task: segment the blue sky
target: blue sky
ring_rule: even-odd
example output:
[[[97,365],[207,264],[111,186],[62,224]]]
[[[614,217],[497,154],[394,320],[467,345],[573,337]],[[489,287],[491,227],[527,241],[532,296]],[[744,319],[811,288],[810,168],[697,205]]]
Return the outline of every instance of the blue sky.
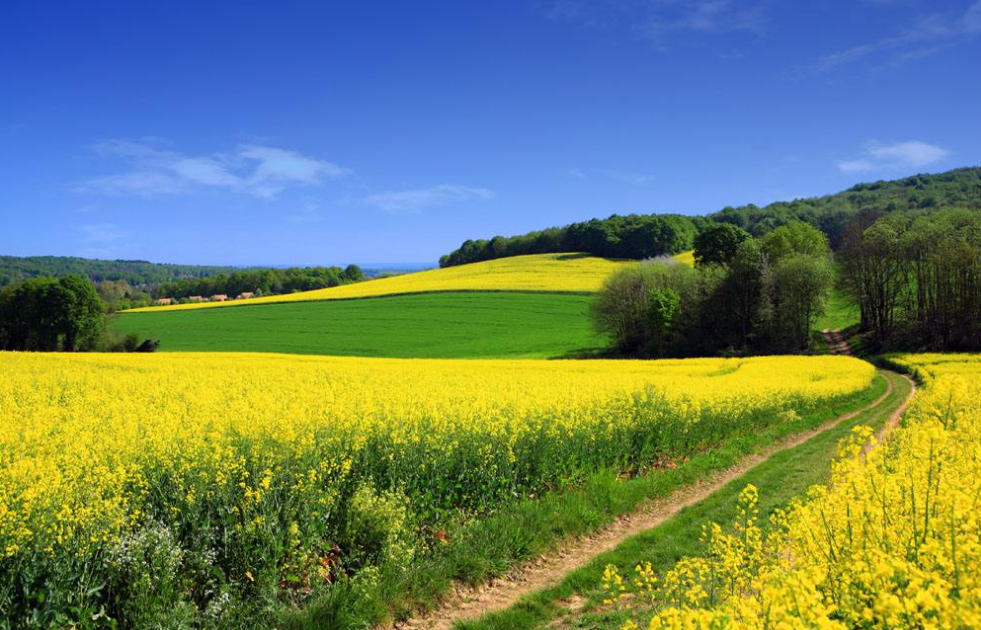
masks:
[[[507,235],[613,213],[646,212],[708,213],[724,206],[833,193],[855,183],[981,163],[981,1],[857,0],[798,2],[771,0],[627,0],[231,2],[4,2],[0,15],[0,254],[51,254],[191,263],[308,264],[434,261],[466,238]]]

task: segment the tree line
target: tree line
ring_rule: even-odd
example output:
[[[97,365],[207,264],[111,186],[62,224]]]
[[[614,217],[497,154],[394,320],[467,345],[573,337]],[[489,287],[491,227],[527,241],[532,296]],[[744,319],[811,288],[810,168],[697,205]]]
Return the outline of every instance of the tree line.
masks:
[[[585,252],[598,256],[613,258],[642,259],[679,253],[691,249],[694,236],[702,224],[706,222],[704,218],[678,215],[613,215],[605,219],[596,219],[510,237],[496,236],[489,240],[467,240],[456,250],[440,258],[440,268],[518,255],[569,252]]]
[[[28,257],[0,256],[0,286],[39,277],[61,277],[72,275],[86,277],[96,283],[107,281],[124,281],[132,287],[147,287],[182,278],[204,277],[221,273],[233,273],[239,268],[228,266],[217,266],[162,264],[139,260],[103,260],[61,256],[34,256]]]
[[[497,236],[488,240],[466,240],[461,247],[440,258],[440,266],[450,266],[516,255],[563,252],[584,252],[611,258],[642,259],[689,250],[695,234],[713,223],[733,224],[758,238],[782,226],[798,222],[807,223],[825,234],[831,247],[836,250],[841,246],[848,224],[860,213],[888,213],[949,207],[981,209],[981,167],[957,169],[942,173],[918,175],[897,180],[859,184],[837,194],[774,203],[761,207],[751,204],[735,207],[730,206],[706,216],[688,217],[676,215],[619,215],[508,237]]]
[[[364,280],[364,273],[359,266],[352,264],[344,268],[336,266],[326,267],[294,267],[282,269],[277,268],[240,270],[232,273],[222,273],[202,278],[184,278],[159,285],[153,291],[153,297],[186,298],[192,296],[209,296],[217,294],[226,294],[232,297],[243,292],[251,292],[257,295],[281,294],[327,288]]]
[[[646,357],[674,357],[801,352],[811,345],[811,326],[835,281],[826,235],[804,222],[792,222],[756,239],[737,225],[722,223],[708,226],[694,239],[695,268],[668,261],[650,261],[618,270],[606,282],[593,303],[593,316],[598,329],[610,337],[617,354]]]
[[[0,288],[0,350],[16,351],[67,352],[102,350],[111,351],[154,351],[158,344],[150,340],[140,340],[135,334],[116,340],[106,332],[106,305],[99,297],[91,281],[77,274],[58,278],[48,277],[34,278]]]
[[[728,207],[707,216],[713,221],[730,223],[739,226],[755,236],[760,236],[780,226],[793,221],[803,221],[819,229],[826,234],[833,249],[837,250],[842,243],[846,230],[853,218],[862,213],[885,214],[896,212],[939,209],[953,207],[981,210],[981,167],[956,169],[938,174],[922,174],[895,180],[887,180],[859,184],[839,193],[824,196],[773,203],[761,208],[752,204],[736,207]]]
[[[357,265],[322,267],[304,267],[278,268],[182,265],[151,263],[146,261],[104,260],[50,256],[22,257],[0,256],[0,287],[37,278],[77,276],[91,279],[98,295],[110,312],[150,305],[157,297],[185,298],[194,295],[208,296],[222,293],[233,296],[243,292],[252,292],[258,294],[276,294],[325,288],[363,280],[366,276]]]
[[[838,254],[842,269],[844,287],[860,309],[860,331],[867,332],[873,349],[890,349],[981,350],[981,213],[967,209],[943,209],[931,212],[919,211],[887,214],[867,212],[857,216],[848,227]]]

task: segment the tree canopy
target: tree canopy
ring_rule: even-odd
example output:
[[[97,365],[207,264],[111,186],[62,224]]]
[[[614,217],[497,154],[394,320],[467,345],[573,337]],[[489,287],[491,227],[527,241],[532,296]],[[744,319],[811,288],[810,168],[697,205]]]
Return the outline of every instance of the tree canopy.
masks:
[[[586,252],[598,256],[613,258],[642,259],[679,253],[691,249],[693,239],[703,219],[674,215],[642,215],[632,214],[627,216],[613,215],[605,219],[596,219],[511,237],[496,236],[489,240],[467,240],[458,249],[440,258],[440,266],[445,267],[505,257],[532,254],[566,252]]]
[[[788,225],[805,223],[824,234],[830,246],[837,250],[842,243],[848,223],[858,214],[871,212],[881,214],[906,211],[950,207],[981,209],[981,167],[971,167],[935,174],[918,175],[897,180],[859,184],[836,194],[776,202],[761,208],[752,204],[735,207],[729,206],[705,216],[686,216],[667,214],[634,214],[591,220],[510,237],[497,236],[489,240],[466,240],[461,247],[439,259],[442,267],[523,254],[582,251],[600,256],[640,259],[675,253],[691,249],[695,235],[715,223],[731,224],[744,230],[754,237],[762,236]],[[798,226],[792,235],[784,233],[783,238],[806,236]],[[778,257],[785,248],[776,251]]]
[[[35,351],[75,351],[92,349],[101,341],[104,329],[105,308],[90,281],[80,276],[71,275],[61,278],[36,278],[0,289],[0,349]]]

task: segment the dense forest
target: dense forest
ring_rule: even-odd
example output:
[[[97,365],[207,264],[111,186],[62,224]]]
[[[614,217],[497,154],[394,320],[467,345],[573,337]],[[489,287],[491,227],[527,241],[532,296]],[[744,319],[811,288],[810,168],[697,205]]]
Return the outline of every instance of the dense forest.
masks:
[[[75,257],[47,256],[16,257],[12,256],[0,256],[0,286],[37,277],[62,277],[73,275],[86,277],[94,282],[109,281],[123,281],[134,287],[147,287],[184,278],[201,278],[222,273],[232,273],[240,269],[228,266],[208,266],[153,263],[139,260],[100,260]]]
[[[859,184],[837,194],[785,202],[776,202],[761,208],[751,205],[726,208],[709,216],[711,220],[737,225],[756,237],[792,221],[804,221],[823,231],[834,249],[840,246],[850,221],[861,212],[871,212],[885,214],[900,211],[935,209],[950,207],[981,209],[981,166],[951,170],[943,173],[918,175],[896,180]]]
[[[680,215],[640,215],[632,214],[627,216],[613,215],[606,219],[597,219],[511,237],[496,236],[489,240],[467,240],[458,249],[442,257],[439,262],[441,267],[446,267],[518,255],[565,252],[585,252],[609,258],[641,259],[674,254],[691,249],[694,237],[706,220],[701,217],[688,217]]]
[[[42,256],[28,257],[0,256],[0,286],[17,285],[29,280],[44,278],[62,278],[73,276],[88,278],[93,284],[98,296],[110,311],[149,305],[155,298],[168,297],[179,300],[194,295],[210,296],[216,294],[227,294],[232,297],[243,292],[252,292],[258,295],[287,293],[330,287],[363,280],[366,274],[356,265],[349,266],[272,268],[164,264],[135,260],[102,260],[73,257]]]
[[[695,233],[714,221],[736,225],[754,236],[761,236],[778,227],[797,221],[808,223],[825,233],[833,250],[840,246],[849,222],[861,212],[890,213],[900,211],[955,207],[981,210],[981,168],[971,167],[935,174],[918,175],[897,180],[860,184],[836,194],[784,202],[776,202],[763,207],[752,205],[729,207],[703,217],[687,217],[676,215],[614,215],[606,219],[597,219],[510,237],[497,236],[488,240],[467,240],[458,249],[440,258],[440,267],[524,254],[582,251],[606,257],[642,259],[691,249]]]
[[[981,350],[981,212],[962,209],[908,211],[888,214],[872,211],[862,213],[848,226],[837,256],[842,268],[843,287],[860,308],[861,320],[859,330],[866,333],[867,342],[874,350],[893,349]]]
[[[804,222],[791,222],[757,238],[735,225],[720,223],[709,225],[694,239],[695,268],[668,260],[624,267],[607,280],[592,307],[598,330],[609,335],[617,354],[646,357],[673,357],[786,353],[796,353],[810,348],[812,324],[835,280],[827,238],[822,232]]]

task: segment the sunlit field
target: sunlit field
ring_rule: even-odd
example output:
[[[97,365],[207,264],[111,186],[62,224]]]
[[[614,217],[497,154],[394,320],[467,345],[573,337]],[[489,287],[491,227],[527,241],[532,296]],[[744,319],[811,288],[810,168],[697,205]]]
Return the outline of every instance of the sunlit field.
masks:
[[[56,616],[78,605],[104,609],[115,619],[134,619],[157,609],[191,616],[245,597],[259,603],[326,587],[342,573],[369,579],[374,571],[405,563],[438,540],[439,523],[478,516],[517,499],[567,486],[592,470],[636,470],[711,448],[728,436],[756,432],[867,389],[875,372],[869,364],[842,356],[669,361],[524,361],[325,358],[262,354],[176,353],[144,356],[118,355],[0,354],[0,606],[12,620],[39,614]]]
[[[617,268],[628,263],[573,253],[569,254],[547,254],[511,257],[378,279],[347,285],[297,293],[223,302],[212,302],[134,309],[130,312],[225,307],[278,302],[348,299],[414,293],[453,291],[509,291],[594,292],[600,288],[604,279]]]
[[[981,484],[981,355],[923,354],[891,357],[894,365],[917,374],[927,385],[914,401],[901,426],[885,443],[868,450],[876,441],[868,429],[859,428],[842,448],[829,485],[813,488],[805,501],[775,515],[768,526],[759,520],[756,489],[750,486],[742,493],[740,515],[732,528],[713,527],[706,533],[707,556],[685,559],[664,575],[655,575],[640,557],[635,575],[622,575],[609,566],[605,581],[610,606],[654,611],[652,617],[628,612],[624,628],[718,629],[781,628],[981,628],[981,547],[978,500]]]
[[[347,300],[326,300],[263,305],[250,308],[187,310],[150,309],[145,312],[119,314],[109,324],[115,334],[133,333],[160,340],[160,351],[225,351],[272,352],[353,356],[449,358],[556,358],[601,350],[605,341],[595,330],[589,315],[591,297],[577,294],[493,292],[442,292]]]

